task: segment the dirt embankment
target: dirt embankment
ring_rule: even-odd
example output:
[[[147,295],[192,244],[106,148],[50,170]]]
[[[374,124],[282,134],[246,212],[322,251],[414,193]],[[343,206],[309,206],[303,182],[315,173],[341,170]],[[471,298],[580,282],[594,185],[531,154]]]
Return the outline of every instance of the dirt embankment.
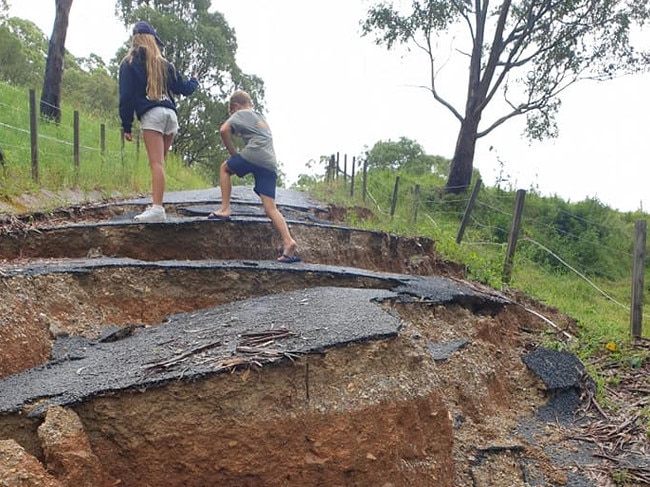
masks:
[[[538,419],[556,394],[521,359],[551,340],[561,341],[577,332],[574,320],[523,296],[502,294],[462,280],[462,267],[438,258],[433,240],[412,239],[338,226],[331,213],[305,211],[305,218],[290,222],[305,262],[289,266],[273,262],[279,242],[267,220],[236,216],[232,222],[209,222],[199,216],[205,207],[177,206],[173,219],[165,224],[136,225],[120,216],[130,211],[128,206],[113,204],[70,209],[34,219],[7,219],[0,243],[3,259],[0,310],[1,375],[0,400],[28,373],[34,396],[19,407],[7,407],[0,416],[0,483],[55,486],[331,486],[570,486],[605,485],[609,465],[589,455],[584,426]],[[115,358],[115,379],[101,368],[101,356]],[[56,389],[56,380],[72,384],[68,389]],[[132,377],[132,386],[122,386],[125,376]],[[576,384],[575,393],[589,394]]]

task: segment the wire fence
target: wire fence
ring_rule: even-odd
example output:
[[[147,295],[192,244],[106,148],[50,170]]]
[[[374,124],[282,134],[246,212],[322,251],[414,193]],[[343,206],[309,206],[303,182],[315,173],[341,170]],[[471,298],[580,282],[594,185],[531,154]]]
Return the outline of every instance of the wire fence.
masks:
[[[129,186],[135,176],[146,172],[147,167],[138,164],[141,150],[139,134],[135,134],[135,144],[125,144],[118,119],[106,121],[88,117],[82,118],[79,111],[69,108],[62,108],[60,122],[45,121],[39,118],[35,91],[22,89],[3,84],[0,91],[0,181],[7,192],[11,187],[19,185],[23,188],[30,179],[35,186],[42,182],[52,189],[74,186],[92,186],[101,180],[113,181],[117,185]]]
[[[645,258],[645,244],[641,250],[634,248],[636,220],[613,220],[605,212],[598,221],[588,219],[572,207],[553,206],[555,213],[551,219],[538,208],[534,212],[524,205],[521,212],[516,253],[508,256],[508,242],[515,219],[516,195],[511,192],[472,193],[444,194],[444,188],[405,184],[396,177],[392,187],[387,187],[384,181],[369,180],[364,161],[345,155],[341,161],[338,155],[330,157],[326,178],[342,180],[350,196],[373,206],[376,212],[407,228],[423,225],[434,238],[452,240],[478,255],[487,256],[486,247],[494,254],[503,256],[502,274],[508,258],[512,258],[512,282],[526,288],[531,282],[519,273],[519,268],[553,269],[579,277],[583,284],[560,291],[594,303],[594,319],[598,319],[598,307],[606,303],[631,314],[643,304],[633,301],[635,290],[641,287],[641,298],[648,293],[644,287],[645,263],[638,264],[638,257]],[[47,179],[50,188],[77,186],[86,179],[90,185],[98,179],[96,172],[101,172],[101,179],[113,179],[117,186],[128,187],[138,170],[147,172],[147,166],[140,163],[140,139],[125,146],[118,120],[106,123],[96,120],[81,120],[75,110],[63,110],[60,124],[38,124],[34,94],[3,85],[4,98],[0,98],[0,180],[4,187],[32,178]],[[620,283],[622,278],[628,283],[623,294],[620,284],[608,289],[609,283]],[[38,161],[45,158],[56,163],[38,166]],[[457,223],[456,232],[446,227],[450,221]],[[640,266],[642,270],[634,279],[634,268]],[[31,145],[24,144],[26,134],[30,135]],[[647,318],[647,314],[640,312],[639,317]]]
[[[479,180],[471,193],[448,194],[447,188],[405,184],[397,174],[391,187],[384,178],[369,178],[363,161],[352,162],[358,166],[357,174],[341,166],[338,155],[330,158],[326,179],[341,181],[352,198],[356,198],[373,207],[375,212],[392,221],[395,228],[424,230],[442,245],[461,245],[464,255],[473,253],[485,259],[495,255],[500,259],[500,279],[503,285],[520,286],[522,291],[535,293],[535,271],[542,280],[549,272],[576,277],[565,287],[559,286],[556,293],[588,303],[587,310],[592,320],[603,320],[605,307],[616,308],[619,322],[611,325],[621,327],[620,319],[629,320],[630,335],[637,338],[643,335],[642,321],[648,319],[648,314],[643,312],[643,302],[649,293],[644,284],[647,273],[645,259],[645,220],[639,215],[628,214],[612,217],[614,212],[594,201],[587,201],[580,205],[560,204],[558,200],[546,205],[539,203],[543,198],[531,196],[531,202],[524,204],[525,191],[478,191]],[[551,303],[557,297],[547,291],[541,298]],[[449,228],[449,222],[454,222],[456,229]],[[603,216],[596,220],[585,216]],[[518,208],[517,197],[523,197]]]

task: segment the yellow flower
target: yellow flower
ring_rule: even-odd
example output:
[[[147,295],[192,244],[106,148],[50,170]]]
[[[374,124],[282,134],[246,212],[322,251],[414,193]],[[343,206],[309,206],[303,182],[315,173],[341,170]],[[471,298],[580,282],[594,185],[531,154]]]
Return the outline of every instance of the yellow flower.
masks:
[[[608,342],[605,344],[605,348],[611,352],[616,352],[618,349],[616,343],[612,342]]]

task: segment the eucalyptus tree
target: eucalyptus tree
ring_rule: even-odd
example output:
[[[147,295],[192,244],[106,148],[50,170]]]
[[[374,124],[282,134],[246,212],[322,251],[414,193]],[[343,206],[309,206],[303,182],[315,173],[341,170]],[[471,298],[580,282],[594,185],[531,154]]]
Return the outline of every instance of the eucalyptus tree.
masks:
[[[32,21],[11,17],[9,18],[0,18],[0,79],[6,82],[21,85],[35,86],[37,83],[41,83],[48,49],[48,39]]]
[[[179,119],[182,129],[175,141],[173,150],[182,155],[187,164],[197,163],[212,168],[214,177],[218,177],[218,167],[226,155],[219,138],[219,127],[228,117],[228,97],[233,90],[239,88],[249,91],[258,109],[264,110],[264,86],[262,80],[256,76],[243,73],[236,63],[237,42],[235,33],[221,13],[209,10],[211,6],[210,0],[117,0],[116,7],[120,19],[128,26],[139,20],[146,20],[156,28],[164,43],[164,56],[173,63],[178,71],[188,75],[195,72],[199,75],[200,87],[196,93],[178,103]],[[124,56],[126,45],[117,58]]]
[[[374,35],[376,43],[390,49],[401,44],[418,48],[426,54],[430,82],[426,87],[437,101],[457,119],[460,125],[446,190],[455,193],[466,191],[470,184],[477,140],[489,134],[508,120],[521,115],[526,116],[526,133],[530,139],[539,139],[557,136],[556,116],[561,103],[560,94],[573,83],[585,79],[605,80],[624,73],[632,73],[645,69],[649,56],[634,49],[631,37],[650,15],[650,0],[413,0],[410,5],[381,2],[370,7],[362,25],[363,35]],[[465,92],[464,101],[453,101],[453,94],[442,89],[443,65],[452,60],[464,62]],[[450,51],[441,49],[445,41],[449,41],[454,49]]]
[[[415,141],[405,137],[400,137],[399,141],[380,141],[376,142],[366,155],[366,161],[369,169],[384,169],[403,170],[415,174],[429,174],[433,172],[446,176],[448,172],[448,163],[443,157],[427,155],[421,145]]]
[[[41,116],[59,123],[61,119],[61,89],[63,77],[65,52],[65,43],[69,21],[69,16],[73,0],[55,0],[55,19],[52,34],[50,38],[40,101],[40,110]]]

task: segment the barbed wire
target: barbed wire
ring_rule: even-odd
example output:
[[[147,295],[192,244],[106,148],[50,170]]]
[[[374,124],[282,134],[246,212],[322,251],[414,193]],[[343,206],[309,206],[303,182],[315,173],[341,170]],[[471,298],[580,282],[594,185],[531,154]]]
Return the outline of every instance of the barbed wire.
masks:
[[[567,262],[554,252],[545,246],[538,242],[528,237],[524,237],[521,239],[530,242],[534,244],[545,251],[582,279],[601,294],[602,296],[616,304],[629,312],[630,308],[617,301],[617,300],[607,293],[581,272]]]
[[[629,312],[630,306],[623,303],[602,284],[598,285],[589,275],[602,273],[602,269],[580,270],[580,266],[570,262],[572,259],[562,255],[562,251],[552,250],[558,243],[550,244],[539,238],[544,235],[544,231],[555,233],[559,236],[606,252],[617,257],[633,257],[629,251],[611,246],[591,238],[587,235],[564,230],[558,233],[558,228],[535,217],[526,216],[528,212],[525,207],[521,226],[523,230],[519,243],[528,243],[549,256],[561,266],[581,280],[591,289],[620,309]],[[396,206],[402,208],[401,217],[399,212],[392,216],[398,226],[399,218],[409,218],[404,216],[404,205],[413,204],[414,211],[418,207],[418,213],[437,233],[441,228],[436,219],[436,215],[457,215],[459,223],[465,212],[458,210],[459,206],[469,200],[469,196],[460,196],[451,200],[447,198],[426,198],[416,203],[414,190],[404,191],[403,187],[399,188],[399,194],[394,195],[394,187],[384,181],[378,182],[369,181],[368,186],[372,189],[365,194],[379,213],[384,216],[389,216],[386,206],[397,196]],[[474,205],[487,214],[499,215],[509,221],[513,221],[515,194],[496,195],[490,194],[487,200],[479,198]],[[620,234],[620,229],[613,225],[606,225],[607,219],[602,222],[596,222],[568,210],[561,209],[558,213],[564,216],[569,224],[573,220],[598,235]],[[509,235],[510,228],[486,223],[483,216],[477,216],[472,211],[469,215],[468,230],[475,229],[477,235]],[[471,241],[472,231],[461,244],[476,247],[506,248],[504,242],[477,239]],[[544,272],[548,272],[545,266],[527,257],[525,253],[520,253],[519,258]],[[443,188],[425,187],[424,192],[434,192]],[[506,208],[498,204],[498,201],[512,203],[512,207]],[[435,208],[434,212],[421,211],[422,207]],[[455,239],[448,233],[444,233],[450,241]],[[593,299],[593,295],[584,295],[584,299]],[[363,177],[360,172],[356,177]],[[540,236],[535,234],[541,230]],[[575,258],[580,256],[571,254]]]

